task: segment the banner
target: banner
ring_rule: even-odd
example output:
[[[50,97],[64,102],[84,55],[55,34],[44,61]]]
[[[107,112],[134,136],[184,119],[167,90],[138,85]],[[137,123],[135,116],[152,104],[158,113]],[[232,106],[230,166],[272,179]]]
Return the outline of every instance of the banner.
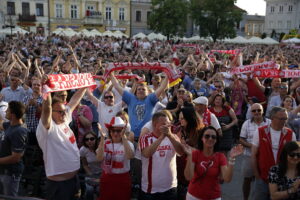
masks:
[[[82,73],[80,74],[56,74],[48,75],[48,79],[47,83],[43,86],[43,96],[45,97],[49,94],[47,93],[62,91],[87,87],[92,87],[92,88],[96,87],[96,83],[93,77],[90,73]]]
[[[216,53],[227,54],[236,55],[240,53],[241,50],[212,50],[209,52],[214,53],[215,53],[218,52]]]
[[[115,78],[120,80],[127,79],[133,79],[133,78],[137,79],[138,82],[144,82],[145,80],[145,79],[135,74],[120,74],[122,75],[118,75],[114,76],[117,77]],[[104,80],[103,76],[100,76],[96,75],[92,77],[95,79],[100,79],[104,81],[105,79]]]
[[[104,80],[108,78],[109,74],[114,71],[117,71],[129,69],[133,70],[137,69],[142,70],[155,70],[162,71],[168,76],[170,87],[171,87],[177,84],[181,81],[181,73],[177,68],[173,68],[170,63],[108,63],[105,73],[103,76]]]
[[[273,78],[296,78],[300,77],[300,70],[287,70],[269,69],[258,69],[254,71],[253,76],[256,77]]]
[[[268,61],[270,62],[265,62],[256,64],[241,66],[232,68],[230,72],[232,74],[237,74],[250,73],[254,71],[254,70],[263,69],[272,69],[276,68],[276,63],[272,61]]]

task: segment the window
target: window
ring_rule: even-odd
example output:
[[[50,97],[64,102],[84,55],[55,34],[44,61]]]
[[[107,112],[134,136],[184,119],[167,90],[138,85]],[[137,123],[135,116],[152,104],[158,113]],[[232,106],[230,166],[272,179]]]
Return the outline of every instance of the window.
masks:
[[[141,22],[141,11],[136,11],[136,22]]]
[[[288,10],[290,12],[294,11],[293,10],[293,6],[291,5],[289,5]]]
[[[279,6],[279,12],[282,13],[283,11],[283,6]]]
[[[111,11],[112,13],[112,11],[111,7],[106,7],[106,20],[111,20],[112,15]]]
[[[274,25],[273,21],[270,21],[269,24],[269,28],[275,28],[273,27]]]
[[[55,9],[56,7],[56,18],[62,18],[63,16],[63,11],[62,4],[56,4]]]
[[[87,10],[94,11],[94,6],[89,6],[88,4],[87,9]]]
[[[44,12],[43,8],[43,4],[37,3],[36,6],[36,15],[39,16],[44,16],[43,10]]]
[[[119,8],[119,19],[120,21],[124,21],[125,19],[125,8]]]
[[[71,5],[71,19],[77,19],[78,18],[78,14],[77,5]]]
[[[278,28],[282,28],[282,21],[278,21]]]
[[[287,29],[291,29],[291,21],[287,21]]]
[[[15,2],[7,2],[7,14],[10,15],[15,15]]]
[[[147,11],[147,21],[149,21],[151,13],[151,11]]]
[[[275,9],[275,7],[273,6],[271,6],[271,13],[274,13]]]
[[[29,3],[25,2],[22,2],[22,15],[27,16],[31,15],[30,14],[30,7]]]

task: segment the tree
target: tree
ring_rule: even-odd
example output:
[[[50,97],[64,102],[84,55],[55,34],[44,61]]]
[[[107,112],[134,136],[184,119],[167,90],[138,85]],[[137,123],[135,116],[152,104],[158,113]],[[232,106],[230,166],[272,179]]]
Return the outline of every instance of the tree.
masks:
[[[210,36],[213,38],[214,42],[218,39],[222,39],[226,37],[233,37],[236,35],[235,28],[236,24],[240,22],[242,18],[242,15],[244,11],[234,6],[235,0],[191,0],[191,6],[190,8],[193,19],[194,18],[196,25],[200,25],[200,35],[205,37]]]
[[[150,19],[148,21],[148,25],[150,25],[150,29],[154,30],[156,32],[160,32],[168,37],[168,38],[173,35],[183,35],[183,34],[186,30],[187,15],[188,9],[187,2],[184,0],[152,0],[152,11],[150,15]]]
[[[267,34],[265,32],[261,35],[261,39],[263,39],[267,37]]]

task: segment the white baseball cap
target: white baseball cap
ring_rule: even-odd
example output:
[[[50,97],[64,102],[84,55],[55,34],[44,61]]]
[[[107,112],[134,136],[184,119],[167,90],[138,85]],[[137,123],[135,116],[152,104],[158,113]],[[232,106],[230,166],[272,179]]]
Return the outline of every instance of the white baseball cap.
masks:
[[[109,124],[105,124],[106,128],[109,129],[113,127],[118,127],[122,128],[126,126],[125,122],[123,121],[121,117],[112,117],[112,118]]]
[[[193,103],[198,104],[202,104],[208,106],[208,100],[205,96],[201,96],[193,100]]]

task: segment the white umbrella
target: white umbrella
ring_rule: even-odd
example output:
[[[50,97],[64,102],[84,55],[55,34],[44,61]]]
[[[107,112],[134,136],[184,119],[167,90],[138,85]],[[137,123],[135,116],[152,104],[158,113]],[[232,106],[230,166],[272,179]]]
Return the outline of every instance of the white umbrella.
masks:
[[[128,36],[122,32],[120,31],[115,31],[113,34],[113,36],[119,38],[126,37],[127,39]]]
[[[140,33],[137,34],[133,36],[134,39],[139,38],[143,39],[147,36],[145,34],[140,32]]]
[[[267,37],[263,39],[264,44],[279,44],[279,42],[269,37]]]
[[[16,28],[12,28],[13,29],[11,30],[11,28],[8,28],[2,29],[0,30],[0,34],[5,34],[3,35],[7,34],[11,34],[11,31],[12,31],[12,34],[15,34],[19,32],[19,33],[24,34],[28,33],[29,32],[19,27],[15,27]]]
[[[257,37],[250,37],[252,38],[248,39],[248,43],[255,44],[263,44],[264,43],[262,39]]]
[[[57,28],[57,29],[52,32],[52,33],[59,34],[63,31],[65,30],[61,28]]]
[[[102,36],[102,33],[95,29],[94,28],[91,32],[90,30],[90,34],[93,36]]]
[[[166,40],[168,38],[160,33],[157,34],[157,39],[160,40]]]

